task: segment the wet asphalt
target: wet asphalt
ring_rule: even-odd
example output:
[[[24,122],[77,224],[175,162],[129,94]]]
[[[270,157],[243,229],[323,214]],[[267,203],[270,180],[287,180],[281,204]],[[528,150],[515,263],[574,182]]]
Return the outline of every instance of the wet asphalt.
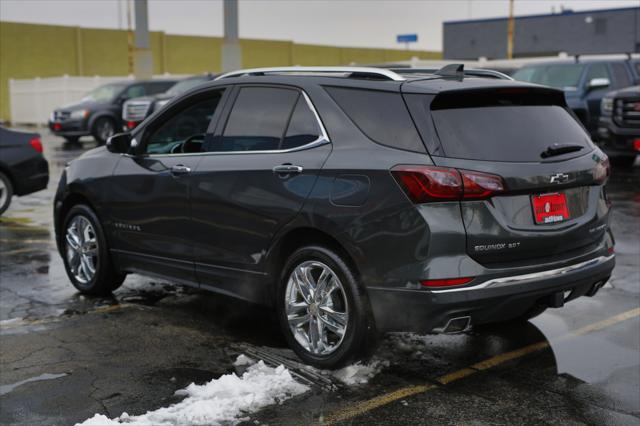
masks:
[[[91,141],[71,147],[42,130],[46,156],[50,162],[51,180],[47,190],[14,200],[9,210],[0,219],[0,424],[72,424],[101,413],[114,418],[122,413],[139,414],[179,401],[174,392],[192,382],[202,383],[234,371],[233,362],[239,353],[262,353],[272,363],[282,362],[304,374],[305,368],[296,364],[268,310],[216,295],[138,276],[129,276],[122,287],[110,298],[90,298],[79,295],[69,283],[53,240],[52,199],[63,165],[96,144]],[[460,335],[420,336],[402,333],[385,336],[373,359],[381,371],[366,384],[347,386],[335,380],[334,387],[311,376],[310,392],[248,416],[247,423],[282,424],[338,423],[343,424],[587,424],[640,425],[640,160],[633,169],[614,170],[607,190],[614,205],[612,229],[616,238],[617,266],[609,283],[593,298],[581,298],[560,309],[551,309],[528,323],[485,326]]]

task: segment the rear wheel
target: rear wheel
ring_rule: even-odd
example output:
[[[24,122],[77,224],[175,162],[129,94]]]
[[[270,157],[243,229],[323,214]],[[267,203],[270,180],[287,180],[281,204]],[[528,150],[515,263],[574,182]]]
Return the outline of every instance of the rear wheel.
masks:
[[[109,294],[120,286],[125,278],[125,274],[117,273],[112,264],[103,230],[97,217],[91,209],[84,205],[77,205],[70,210],[65,219],[63,230],[62,254],[67,274],[74,286],[82,293],[96,295],[102,295]]]
[[[13,187],[10,180],[4,173],[0,172],[0,215],[2,215],[8,208],[11,202],[13,194]]]
[[[97,142],[101,145],[105,144],[108,138],[115,134],[116,130],[116,126],[115,122],[112,118],[106,117],[101,117],[96,120],[93,126],[92,131],[92,135]]]
[[[320,368],[336,368],[367,353],[371,348],[375,332],[364,293],[359,285],[355,274],[340,255],[329,249],[318,246],[307,246],[297,250],[288,259],[281,279],[278,294],[278,315],[282,330],[290,346],[303,361]]]

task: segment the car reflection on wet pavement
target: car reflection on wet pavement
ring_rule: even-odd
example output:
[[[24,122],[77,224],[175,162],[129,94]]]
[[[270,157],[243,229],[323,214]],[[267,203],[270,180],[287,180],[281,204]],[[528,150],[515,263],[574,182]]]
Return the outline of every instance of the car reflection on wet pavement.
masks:
[[[52,198],[64,164],[94,144],[66,148],[59,139],[46,134],[42,137],[51,169],[51,182],[47,190],[15,200],[0,222],[0,423],[72,424],[101,413],[113,418],[124,412],[139,414],[180,401],[173,393],[192,382],[203,383],[234,371],[233,362],[240,353],[248,353],[273,365],[282,362],[313,390],[249,416],[247,421],[274,424],[338,423],[361,424],[400,423],[533,423],[640,424],[640,164],[626,170],[615,169],[607,189],[614,206],[612,229],[616,238],[617,266],[609,283],[593,298],[583,297],[558,309],[552,309],[529,323],[479,327],[465,334],[421,336],[405,333],[387,335],[370,363],[372,377],[365,383],[346,385],[334,375],[306,368],[295,361],[268,310],[205,292],[137,276],[129,276],[122,287],[110,298],[91,298],[79,295],[68,281],[53,239]]]

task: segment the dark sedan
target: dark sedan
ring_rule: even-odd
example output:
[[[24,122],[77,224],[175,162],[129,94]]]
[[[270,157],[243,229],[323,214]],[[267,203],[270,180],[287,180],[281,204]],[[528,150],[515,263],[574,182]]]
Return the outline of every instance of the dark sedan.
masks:
[[[48,163],[42,154],[43,149],[39,133],[33,133],[13,131],[0,126],[0,216],[8,209],[13,195],[21,196],[30,194],[46,188],[48,183],[49,177]]]

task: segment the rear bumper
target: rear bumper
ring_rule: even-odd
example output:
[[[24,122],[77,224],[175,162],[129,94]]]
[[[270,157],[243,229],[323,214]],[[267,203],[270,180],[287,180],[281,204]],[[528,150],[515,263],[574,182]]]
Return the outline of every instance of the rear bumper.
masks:
[[[368,292],[377,327],[381,331],[399,331],[430,332],[444,327],[450,319],[461,317],[470,317],[471,324],[480,324],[508,320],[519,316],[535,305],[547,303],[555,294],[568,292],[563,300],[568,301],[597,290],[594,286],[601,286],[610,276],[615,264],[614,255],[596,257],[589,260],[558,268],[531,273],[506,276],[487,280],[472,286],[439,290],[433,289],[405,289],[369,288]]]
[[[14,168],[15,195],[20,196],[27,195],[44,189],[47,187],[49,179],[49,169],[47,160],[39,154],[36,158],[21,163],[19,168]]]
[[[50,131],[56,135],[65,137],[66,136],[68,137],[85,136],[90,134],[90,129],[89,131],[87,120],[80,120],[50,121],[49,122],[49,127]]]

